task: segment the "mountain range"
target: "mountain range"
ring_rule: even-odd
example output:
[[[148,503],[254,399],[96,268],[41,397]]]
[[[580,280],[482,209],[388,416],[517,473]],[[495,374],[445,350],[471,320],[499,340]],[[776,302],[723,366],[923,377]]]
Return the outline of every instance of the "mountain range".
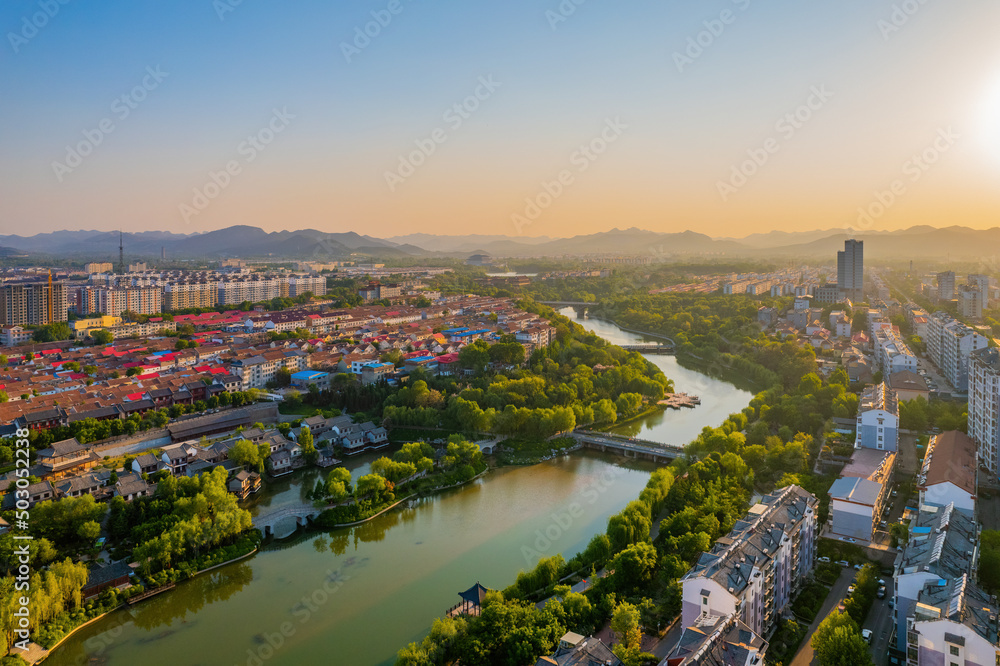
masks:
[[[324,260],[356,258],[452,257],[463,258],[473,254],[487,254],[497,257],[553,257],[601,254],[644,255],[662,258],[701,256],[765,258],[825,257],[832,260],[847,238],[865,240],[865,255],[872,258],[989,258],[1000,250],[1000,228],[979,230],[958,226],[939,228],[920,226],[894,231],[848,232],[842,229],[757,233],[740,238],[716,238],[692,231],[665,233],[632,228],[563,238],[471,234],[467,235],[413,234],[382,239],[353,232],[326,232],[313,229],[268,232],[256,227],[239,225],[204,233],[180,234],[167,231],[124,232],[69,230],[27,236],[0,235],[4,254],[33,253],[115,261],[121,237],[127,258],[158,257],[162,252],[169,258],[258,258]]]

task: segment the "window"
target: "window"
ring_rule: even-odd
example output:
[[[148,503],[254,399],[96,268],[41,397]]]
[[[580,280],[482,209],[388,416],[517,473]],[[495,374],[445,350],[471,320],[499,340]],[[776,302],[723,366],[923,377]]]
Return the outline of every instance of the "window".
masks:
[[[950,648],[950,654],[953,656],[958,656],[960,652],[959,648],[955,645],[951,645]]]

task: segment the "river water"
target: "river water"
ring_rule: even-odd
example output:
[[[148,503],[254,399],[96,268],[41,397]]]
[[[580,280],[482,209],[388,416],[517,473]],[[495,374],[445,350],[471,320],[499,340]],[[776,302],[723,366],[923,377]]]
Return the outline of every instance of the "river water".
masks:
[[[731,414],[740,411],[748,405],[753,396],[750,392],[739,389],[727,382],[678,365],[676,357],[664,355],[646,355],[647,359],[660,368],[668,378],[673,379],[675,391],[701,397],[701,404],[694,408],[668,409],[622,424],[611,430],[616,433],[676,445],[683,445],[692,441],[705,425],[715,426],[720,424]],[[592,318],[576,319],[574,308],[564,308],[559,312],[614,344],[637,344],[657,341],[656,337],[648,337],[623,330],[611,322]]]
[[[591,536],[605,529],[608,518],[638,496],[654,465],[583,451],[535,465],[494,470],[467,486],[411,502],[361,526],[319,533],[268,548],[252,557],[198,577],[132,608],[111,614],[75,633],[47,659],[48,666],[79,664],[130,666],[245,664],[249,666],[334,663],[355,666],[391,664],[398,648],[425,635],[433,620],[459,601],[458,593],[478,581],[490,589],[510,585],[518,571],[532,567],[540,557],[561,553],[568,559],[585,547]],[[750,395],[732,386],[678,366],[672,356],[650,356],[681,390],[700,395],[704,404],[694,409],[655,415],[621,427],[623,432],[670,443],[686,443],[705,425],[715,425],[748,403]],[[310,470],[269,486],[250,508],[254,515],[301,504],[320,474]],[[630,342],[642,339],[605,322],[590,320],[583,323],[613,342]],[[347,462],[355,478],[367,472],[374,453]]]

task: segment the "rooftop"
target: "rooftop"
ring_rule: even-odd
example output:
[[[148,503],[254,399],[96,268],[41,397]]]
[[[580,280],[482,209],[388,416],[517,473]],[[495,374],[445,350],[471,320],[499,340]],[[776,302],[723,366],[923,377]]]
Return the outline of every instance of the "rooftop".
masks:
[[[971,494],[976,494],[976,472],[977,450],[975,442],[967,435],[959,431],[947,431],[935,436],[930,439],[922,468],[916,479],[922,488],[941,483],[950,482]]]

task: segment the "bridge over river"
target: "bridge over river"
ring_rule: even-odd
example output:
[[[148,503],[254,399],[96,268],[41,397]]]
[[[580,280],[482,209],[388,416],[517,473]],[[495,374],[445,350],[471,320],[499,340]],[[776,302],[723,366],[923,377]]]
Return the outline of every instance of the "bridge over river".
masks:
[[[271,536],[276,525],[281,521],[291,518],[295,518],[296,530],[306,526],[313,519],[320,513],[320,510],[309,506],[291,506],[256,516],[252,518],[252,525],[262,531],[265,538]]]
[[[657,442],[586,430],[575,430],[569,435],[585,447],[607,452],[619,453],[627,457],[631,457],[651,460],[658,463],[668,463],[683,454],[683,447],[664,444]]]

